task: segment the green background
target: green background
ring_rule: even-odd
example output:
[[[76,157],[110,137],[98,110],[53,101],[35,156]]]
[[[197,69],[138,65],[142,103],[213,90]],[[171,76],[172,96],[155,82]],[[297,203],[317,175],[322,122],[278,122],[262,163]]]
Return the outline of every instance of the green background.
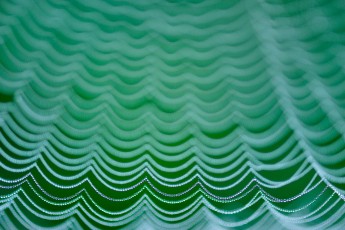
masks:
[[[0,228],[5,229],[30,229],[47,228],[76,229],[115,228],[119,227],[145,229],[210,229],[223,228],[254,229],[345,228],[345,5],[344,1],[315,0],[293,1],[202,1],[198,0],[184,1],[106,1],[0,0]]]

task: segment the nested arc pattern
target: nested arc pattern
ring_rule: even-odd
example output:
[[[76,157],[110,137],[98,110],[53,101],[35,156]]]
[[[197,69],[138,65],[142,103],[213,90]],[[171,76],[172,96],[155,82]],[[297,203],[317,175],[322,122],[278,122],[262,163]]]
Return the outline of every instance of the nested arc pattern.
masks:
[[[204,0],[87,1],[77,0],[67,1],[1,0],[0,8],[0,229],[102,229],[115,228],[138,229],[345,229],[345,5],[341,0],[276,1]]]

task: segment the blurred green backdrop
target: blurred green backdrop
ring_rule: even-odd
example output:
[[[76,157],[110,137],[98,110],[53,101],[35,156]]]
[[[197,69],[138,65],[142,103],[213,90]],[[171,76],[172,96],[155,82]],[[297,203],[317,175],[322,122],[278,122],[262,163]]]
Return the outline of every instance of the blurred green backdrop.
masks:
[[[50,228],[73,229],[119,228],[156,229],[220,229],[225,228],[248,229],[311,229],[345,229],[345,1],[314,0],[292,1],[189,0],[109,1],[0,0],[0,229],[27,229]]]

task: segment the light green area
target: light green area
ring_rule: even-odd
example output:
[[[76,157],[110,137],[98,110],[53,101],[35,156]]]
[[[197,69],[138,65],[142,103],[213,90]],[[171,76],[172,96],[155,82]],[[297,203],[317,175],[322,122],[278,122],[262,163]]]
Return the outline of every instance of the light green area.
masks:
[[[198,1],[82,1],[0,0],[0,229],[33,229],[54,227],[64,229],[125,227],[129,228],[210,229],[221,228],[254,229],[345,228],[345,1],[314,0],[274,1]]]

